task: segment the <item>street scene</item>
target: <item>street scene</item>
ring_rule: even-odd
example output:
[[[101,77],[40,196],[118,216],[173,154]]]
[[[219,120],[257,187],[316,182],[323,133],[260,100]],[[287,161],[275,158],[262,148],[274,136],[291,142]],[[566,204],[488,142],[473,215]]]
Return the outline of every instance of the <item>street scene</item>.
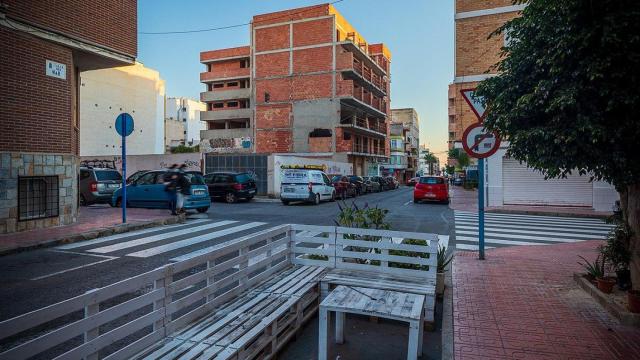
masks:
[[[99,2],[0,0],[0,278],[0,359],[640,359],[640,167],[635,148],[640,132],[637,94],[640,2],[613,0],[456,0],[378,4],[361,0],[260,2],[109,0]]]

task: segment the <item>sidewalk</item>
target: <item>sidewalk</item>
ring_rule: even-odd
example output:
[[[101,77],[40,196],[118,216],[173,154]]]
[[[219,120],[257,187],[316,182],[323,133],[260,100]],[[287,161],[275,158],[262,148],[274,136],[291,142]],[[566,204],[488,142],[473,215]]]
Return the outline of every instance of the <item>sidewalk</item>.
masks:
[[[38,247],[85,240],[134,230],[149,227],[180,222],[184,220],[184,216],[171,216],[168,210],[144,209],[135,208],[127,209],[127,224],[122,224],[121,208],[113,208],[107,205],[94,205],[86,207],[81,207],[78,221],[71,225],[61,226],[0,235],[0,255],[16,252]]]
[[[534,206],[507,205],[500,207],[486,207],[485,212],[535,215],[558,216],[584,217],[605,218],[611,215],[611,213],[595,211],[589,208],[575,207]],[[478,190],[466,190],[460,186],[450,186],[450,193],[451,199],[450,208],[454,210],[476,212],[478,211]]]
[[[517,246],[486,250],[486,261],[478,261],[476,252],[457,251],[453,266],[453,324],[454,352],[456,360],[473,359],[640,359],[640,329],[622,325],[576,284],[572,277],[573,273],[582,271],[576,255],[582,255],[591,260],[595,257],[595,250],[600,241],[586,241],[577,243],[543,246]]]

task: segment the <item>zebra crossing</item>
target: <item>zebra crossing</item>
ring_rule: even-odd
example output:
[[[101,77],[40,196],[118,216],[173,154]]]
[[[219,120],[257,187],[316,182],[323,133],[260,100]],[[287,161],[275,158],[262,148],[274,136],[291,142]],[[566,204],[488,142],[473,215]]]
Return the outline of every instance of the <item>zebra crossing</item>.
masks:
[[[264,230],[271,225],[264,222],[247,222],[231,220],[195,219],[184,223],[146,229],[109,236],[92,240],[56,246],[52,251],[71,252],[107,258],[116,258],[125,257],[142,259],[161,255],[190,257],[190,254],[200,253],[204,247]]]
[[[561,243],[568,243],[605,238],[614,225],[606,224],[602,219],[560,217],[531,215],[485,213],[485,249],[508,246],[529,245],[545,245]],[[454,214],[455,220],[455,248],[462,250],[478,250],[478,217],[477,213],[455,210]]]

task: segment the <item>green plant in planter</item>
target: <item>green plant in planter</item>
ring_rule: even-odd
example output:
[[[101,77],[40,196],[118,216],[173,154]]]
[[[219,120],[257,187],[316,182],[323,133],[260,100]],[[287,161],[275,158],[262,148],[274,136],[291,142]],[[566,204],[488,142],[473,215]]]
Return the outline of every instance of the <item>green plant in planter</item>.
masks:
[[[606,244],[599,247],[599,250],[603,256],[608,261],[608,265],[616,272],[618,287],[622,290],[630,289],[630,278],[629,263],[631,259],[631,254],[629,247],[632,236],[632,231],[628,224],[623,220],[622,212],[619,207],[619,203],[617,203],[612,216],[606,221],[611,224],[615,224],[615,227],[611,230],[607,236]]]
[[[453,254],[450,254],[448,257],[446,253],[447,252],[447,248],[443,246],[440,246],[438,250],[437,257],[437,272],[440,273],[444,273],[447,266],[452,260],[453,258]]]
[[[577,256],[585,262],[578,262],[579,265],[583,266],[589,279],[593,280],[604,277],[605,273],[604,268],[605,259],[602,255],[598,255],[594,262],[590,262],[582,256]]]
[[[422,258],[429,258],[431,254],[427,253],[407,251],[403,250],[389,250],[389,255]],[[403,268],[408,269],[429,271],[429,265],[423,265],[404,263],[393,262],[389,262],[389,267]],[[405,239],[402,244],[411,245],[427,246],[428,244],[426,240],[416,239]]]
[[[372,229],[381,230],[386,230],[390,228],[390,224],[384,220],[389,210],[376,207],[369,207],[368,204],[361,208],[353,201],[350,206],[344,201],[338,204],[340,211],[335,222],[337,226],[356,228]],[[376,236],[364,235],[346,234],[344,239],[368,241],[380,241],[382,237]],[[354,247],[349,247],[349,251],[360,252],[371,252],[372,248],[352,246]],[[368,260],[360,259],[355,259],[359,263],[366,263]],[[373,263],[372,261],[370,265],[380,265]]]

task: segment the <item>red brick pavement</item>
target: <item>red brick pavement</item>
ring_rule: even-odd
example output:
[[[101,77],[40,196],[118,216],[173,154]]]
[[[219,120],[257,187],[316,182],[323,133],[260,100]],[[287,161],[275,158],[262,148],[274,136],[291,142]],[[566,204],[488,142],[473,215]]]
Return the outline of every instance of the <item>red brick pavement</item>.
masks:
[[[544,246],[517,246],[486,250],[486,261],[478,261],[476,252],[457,252],[453,267],[453,298],[454,354],[456,360],[479,359],[640,359],[640,329],[622,325],[588,295],[576,285],[571,275],[582,268],[576,263],[578,254],[593,260],[599,240],[576,243]]]

